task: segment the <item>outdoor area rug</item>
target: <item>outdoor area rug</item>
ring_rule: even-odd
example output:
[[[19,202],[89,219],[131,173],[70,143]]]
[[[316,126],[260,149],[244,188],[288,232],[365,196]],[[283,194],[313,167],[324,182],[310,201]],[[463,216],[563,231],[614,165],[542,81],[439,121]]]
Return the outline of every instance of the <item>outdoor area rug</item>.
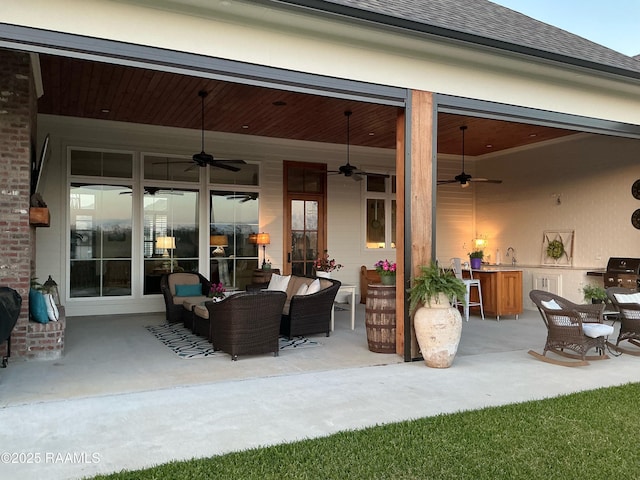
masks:
[[[196,335],[180,324],[164,324],[160,325],[153,325],[144,327],[165,345],[169,347],[175,354],[184,359],[202,358],[215,356],[224,354],[221,352],[214,352],[212,344],[208,342],[205,338]],[[285,350],[300,349],[321,346],[321,343],[314,341],[302,336],[294,337],[290,340],[285,337],[280,337],[279,341],[280,343],[279,347],[281,351]]]

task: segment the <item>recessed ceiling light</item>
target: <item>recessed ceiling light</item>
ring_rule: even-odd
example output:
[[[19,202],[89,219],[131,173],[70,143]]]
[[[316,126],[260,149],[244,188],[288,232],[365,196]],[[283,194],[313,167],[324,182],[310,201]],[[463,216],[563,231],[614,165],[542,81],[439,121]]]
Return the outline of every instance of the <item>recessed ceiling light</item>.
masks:
[[[105,109],[101,109],[101,113],[110,113],[110,109],[109,109],[103,108]]]
[[[536,133],[535,133],[528,134],[530,135],[528,136],[532,138],[537,136],[537,135]]]
[[[486,144],[486,148],[493,148],[493,145],[491,144]]]
[[[248,129],[249,127],[249,125],[242,125],[243,130],[244,129]]]
[[[376,134],[373,132],[369,132],[368,136],[369,134],[369,136],[373,136]]]

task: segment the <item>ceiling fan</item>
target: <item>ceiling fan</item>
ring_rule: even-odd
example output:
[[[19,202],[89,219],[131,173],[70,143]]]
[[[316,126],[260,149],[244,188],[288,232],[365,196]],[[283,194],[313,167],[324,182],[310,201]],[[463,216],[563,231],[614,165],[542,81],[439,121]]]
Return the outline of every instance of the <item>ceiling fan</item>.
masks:
[[[385,178],[389,178],[389,174],[384,174],[368,172],[363,171],[350,164],[349,160],[350,138],[350,125],[349,120],[352,112],[348,110],[343,113],[347,119],[347,161],[345,165],[340,166],[337,171],[329,171],[328,174],[341,174],[346,177],[350,177],[357,181],[361,181],[364,176],[368,176]]]
[[[462,188],[465,188],[469,186],[471,182],[482,182],[499,184],[502,183],[502,180],[492,180],[490,179],[473,177],[464,171],[464,157],[465,159],[464,150],[465,142],[464,137],[467,126],[463,125],[460,128],[462,135],[462,172],[454,177],[454,179],[448,180],[438,180],[437,183],[438,185],[459,183]]]
[[[201,99],[201,142],[202,148],[201,152],[193,155],[192,158],[196,165],[200,167],[210,166],[224,169],[236,172],[240,171],[239,167],[231,165],[229,164],[245,164],[247,163],[243,160],[214,159],[212,155],[205,152],[204,149],[204,100],[209,93],[202,89],[198,94]]]

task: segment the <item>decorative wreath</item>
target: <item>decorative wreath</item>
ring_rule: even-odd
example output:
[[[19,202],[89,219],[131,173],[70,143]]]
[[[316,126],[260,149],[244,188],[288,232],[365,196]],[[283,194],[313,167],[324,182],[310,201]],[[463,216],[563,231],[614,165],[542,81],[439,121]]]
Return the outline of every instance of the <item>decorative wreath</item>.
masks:
[[[548,244],[546,251],[547,256],[552,258],[555,260],[559,259],[565,252],[564,246],[562,240],[551,240]]]

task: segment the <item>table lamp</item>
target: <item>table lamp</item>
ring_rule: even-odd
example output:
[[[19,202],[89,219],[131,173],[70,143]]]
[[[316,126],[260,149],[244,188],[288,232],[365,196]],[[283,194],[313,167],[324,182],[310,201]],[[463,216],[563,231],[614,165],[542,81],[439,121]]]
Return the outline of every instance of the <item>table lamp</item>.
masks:
[[[258,245],[261,245],[263,248],[263,260],[262,267],[264,270],[266,263],[266,245],[270,244],[270,234],[266,233],[259,233],[257,234],[256,235],[256,242],[254,242]]]

